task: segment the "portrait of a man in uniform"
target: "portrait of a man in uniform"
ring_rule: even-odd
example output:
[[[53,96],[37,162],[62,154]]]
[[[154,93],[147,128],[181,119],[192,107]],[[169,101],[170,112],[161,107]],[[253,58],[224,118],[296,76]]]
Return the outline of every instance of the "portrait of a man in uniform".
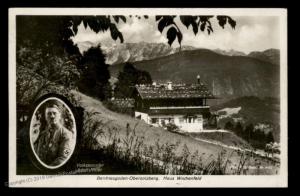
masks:
[[[60,165],[68,159],[74,147],[74,134],[73,130],[70,130],[64,126],[63,113],[63,104],[62,104],[56,100],[50,100],[45,103],[44,115],[40,115],[45,118],[41,120],[41,125],[39,128],[39,133],[33,144],[35,152],[41,161],[47,165],[52,166],[56,166]]]

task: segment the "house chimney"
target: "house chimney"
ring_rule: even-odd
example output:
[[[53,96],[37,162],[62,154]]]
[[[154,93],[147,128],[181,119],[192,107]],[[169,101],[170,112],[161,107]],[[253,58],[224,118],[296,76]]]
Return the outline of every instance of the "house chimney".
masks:
[[[167,84],[167,88],[168,90],[172,90],[172,82],[168,82]]]
[[[200,75],[198,73],[197,78],[198,84],[200,84]]]

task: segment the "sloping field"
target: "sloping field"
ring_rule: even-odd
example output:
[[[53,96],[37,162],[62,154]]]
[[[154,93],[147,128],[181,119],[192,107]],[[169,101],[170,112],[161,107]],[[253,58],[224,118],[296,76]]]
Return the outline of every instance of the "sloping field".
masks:
[[[100,113],[95,116],[98,121],[102,121],[105,125],[105,127],[103,127],[104,135],[99,135],[97,139],[100,145],[109,145],[109,135],[116,134],[118,138],[123,139],[126,137],[127,126],[129,126],[131,130],[135,127],[136,137],[144,137],[144,144],[148,146],[154,146],[157,141],[161,144],[169,143],[174,144],[179,141],[180,143],[176,151],[179,155],[183,152],[184,144],[188,147],[189,152],[192,154],[197,150],[201,156],[202,154],[203,160],[208,162],[212,160],[217,158],[219,153],[221,153],[222,149],[226,151],[226,156],[231,158],[232,165],[236,164],[240,161],[240,157],[234,150],[210,143],[203,141],[198,141],[190,136],[187,136],[169,132],[161,128],[154,127],[147,124],[141,120],[135,119],[129,116],[113,112],[109,110],[103,106],[102,102],[97,100],[78,92],[73,92],[80,100],[80,104],[87,111]],[[265,159],[258,157],[253,157],[255,158],[250,158],[249,165],[256,166],[259,160],[261,167],[270,166],[271,162]]]
[[[246,141],[241,138],[237,136],[233,133],[228,131],[226,132],[220,132],[217,131],[213,132],[208,132],[194,133],[190,133],[191,136],[196,138],[208,140],[214,141],[230,146],[245,147],[243,148],[251,149],[251,147]]]

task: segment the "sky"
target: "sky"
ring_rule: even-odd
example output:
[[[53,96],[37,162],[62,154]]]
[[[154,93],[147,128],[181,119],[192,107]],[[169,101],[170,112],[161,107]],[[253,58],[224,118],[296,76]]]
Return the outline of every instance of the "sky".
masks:
[[[187,45],[199,48],[230,50],[234,50],[241,51],[247,54],[252,51],[262,51],[271,48],[275,48],[279,49],[279,31],[279,18],[275,16],[234,16],[232,17],[236,22],[237,24],[235,29],[233,29],[227,24],[223,30],[218,24],[216,17],[212,18],[211,21],[214,32],[209,35],[207,32],[200,32],[195,36],[191,27],[188,29],[183,25],[177,17],[175,20],[183,34],[182,45]],[[144,41],[144,42],[157,43],[167,43],[166,33],[167,29],[160,33],[157,28],[157,23],[154,16],[149,16],[149,19],[144,19],[143,17],[140,19],[134,17],[132,18],[127,17],[127,22],[125,23],[122,21],[117,24],[118,29],[122,32],[124,39],[124,43],[136,43]],[[88,41],[94,43],[100,43],[107,46],[114,44],[120,44],[119,40],[113,41],[110,35],[110,31],[102,32],[97,34],[88,27],[86,30],[81,23],[77,35],[72,39],[75,43]],[[171,47],[179,47],[177,40],[175,40]]]

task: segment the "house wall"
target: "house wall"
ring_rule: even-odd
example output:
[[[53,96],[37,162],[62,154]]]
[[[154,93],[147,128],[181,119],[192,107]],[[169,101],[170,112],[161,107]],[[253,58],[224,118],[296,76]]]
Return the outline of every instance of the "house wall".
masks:
[[[151,124],[151,121],[149,120],[151,120],[148,114],[147,113],[139,112],[135,111],[135,118],[137,118],[141,117],[139,118],[149,124]]]
[[[163,126],[163,122],[166,124],[170,123],[174,123],[175,125],[179,127],[180,130],[188,132],[199,132],[203,130],[203,120],[202,115],[198,115],[197,117],[191,118],[184,118],[184,116],[182,115],[157,115],[153,116],[149,116],[147,117],[149,124],[151,124],[158,127],[161,126]],[[154,121],[151,119],[156,119],[156,122],[152,122]]]
[[[188,122],[180,123],[176,126],[178,126],[181,128],[179,129],[189,132],[199,132],[203,130],[203,119],[199,120],[197,119],[196,121],[189,123]]]

